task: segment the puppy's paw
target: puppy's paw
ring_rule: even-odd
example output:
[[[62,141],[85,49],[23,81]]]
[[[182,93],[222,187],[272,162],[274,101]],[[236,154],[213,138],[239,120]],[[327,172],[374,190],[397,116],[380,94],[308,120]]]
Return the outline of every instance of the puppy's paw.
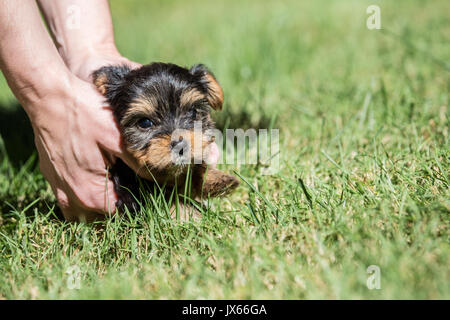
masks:
[[[213,197],[222,196],[226,195],[230,193],[239,185],[239,181],[236,177],[226,174],[226,173],[216,169],[209,168],[204,179],[202,191],[203,196],[208,196]]]

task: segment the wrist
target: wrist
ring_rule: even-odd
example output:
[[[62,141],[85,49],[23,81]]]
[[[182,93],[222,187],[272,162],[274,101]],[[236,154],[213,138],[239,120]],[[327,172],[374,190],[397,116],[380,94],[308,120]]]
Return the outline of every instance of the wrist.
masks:
[[[85,45],[66,47],[60,47],[59,52],[68,68],[76,75],[81,66],[93,59],[96,59],[100,57],[119,57],[121,56],[114,43],[109,41],[104,43],[96,44]]]
[[[83,80],[88,82],[92,82],[92,73],[102,67],[108,65],[127,65],[132,68],[136,68],[140,66],[140,64],[133,62],[122,56],[113,44],[107,46],[91,48],[79,53],[71,52],[70,58],[67,58],[66,63],[69,69],[74,75]]]

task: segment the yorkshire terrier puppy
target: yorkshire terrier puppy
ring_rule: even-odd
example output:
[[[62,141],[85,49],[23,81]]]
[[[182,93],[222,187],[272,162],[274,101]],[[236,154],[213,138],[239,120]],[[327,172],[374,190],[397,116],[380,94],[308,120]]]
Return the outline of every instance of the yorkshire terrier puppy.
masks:
[[[206,197],[214,197],[226,194],[238,186],[239,182],[236,178],[207,165],[206,161],[210,144],[215,140],[210,131],[215,127],[210,115],[210,109],[221,110],[223,102],[223,91],[212,73],[204,65],[196,65],[188,69],[173,64],[159,63],[152,63],[133,70],[125,66],[109,66],[103,67],[93,73],[93,80],[100,93],[104,95],[112,108],[121,132],[123,144],[139,166],[139,171],[135,172],[119,159],[110,170],[118,197],[117,208],[122,212],[127,208],[133,212],[139,209],[138,200],[142,200],[137,175],[149,181],[145,186],[150,189],[152,184],[165,185],[168,192],[176,186],[180,194],[184,193],[188,182],[188,196],[192,199]],[[192,175],[188,178],[188,170]]]

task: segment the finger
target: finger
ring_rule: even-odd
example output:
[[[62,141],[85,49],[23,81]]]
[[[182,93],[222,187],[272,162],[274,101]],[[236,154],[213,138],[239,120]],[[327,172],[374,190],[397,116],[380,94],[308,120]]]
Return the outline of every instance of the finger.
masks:
[[[113,115],[110,107],[103,107],[100,114],[99,118],[99,127],[94,129],[96,132],[96,136],[98,143],[103,147],[101,148],[116,156],[121,155],[123,150],[122,146],[120,130],[117,121]]]
[[[115,192],[114,183],[113,184],[111,173],[104,168],[100,173],[85,176],[82,184],[76,182],[74,183],[75,189],[70,191],[69,198],[69,205],[71,208],[75,207],[79,207],[89,211],[107,215],[114,215],[118,198]]]
[[[88,202],[84,204],[86,204],[87,209],[100,213],[108,215],[114,215],[116,210],[116,205],[118,197],[115,191],[115,187],[113,182],[112,177],[110,172],[105,170],[104,175],[98,177],[97,179],[91,187],[91,190],[88,196],[86,193],[86,198]]]
[[[140,165],[134,157],[128,152],[123,144],[119,128],[116,121],[111,120],[108,128],[106,128],[97,133],[97,142],[100,148],[103,152],[104,158],[106,158],[108,164],[115,163],[115,159],[119,158],[125,162],[129,167],[136,171],[140,168]],[[106,135],[105,132],[110,132]],[[114,129],[110,128],[114,126]],[[113,124],[110,123],[113,122]]]
[[[130,67],[130,68],[135,69],[139,68],[143,65],[142,64],[129,60],[125,58],[124,63]]]
[[[113,181],[109,179],[106,184],[105,192],[104,197],[104,203],[103,210],[106,214],[110,216],[115,214],[116,210],[116,204],[118,200],[118,197],[115,191],[115,189]]]

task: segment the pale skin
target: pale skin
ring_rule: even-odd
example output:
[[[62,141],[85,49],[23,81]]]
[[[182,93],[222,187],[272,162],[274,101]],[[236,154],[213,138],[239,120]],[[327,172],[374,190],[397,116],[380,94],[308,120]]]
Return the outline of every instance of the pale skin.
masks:
[[[135,170],[137,166],[122,146],[119,130],[115,122],[110,108],[91,82],[90,76],[93,71],[104,65],[127,64],[134,68],[141,65],[125,58],[119,53],[114,42],[113,27],[108,2],[104,0],[89,1],[83,0],[23,0],[3,0],[0,4],[0,68],[14,94],[26,111],[32,124],[42,173],[49,182],[66,219],[72,221],[92,221],[114,213],[117,199],[112,181],[108,177],[108,169],[118,156]],[[67,8],[74,5],[79,7],[81,22],[78,28],[71,28],[67,23],[69,13]],[[217,145],[211,147],[209,163],[217,163],[218,155]],[[43,13],[52,33],[53,41],[46,29],[39,13],[39,6]]]

